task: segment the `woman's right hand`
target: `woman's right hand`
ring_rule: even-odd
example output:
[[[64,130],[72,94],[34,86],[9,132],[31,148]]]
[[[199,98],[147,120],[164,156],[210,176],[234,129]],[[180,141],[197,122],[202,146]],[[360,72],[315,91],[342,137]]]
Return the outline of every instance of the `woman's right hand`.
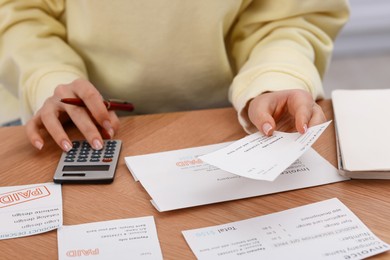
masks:
[[[98,129],[97,125],[101,126],[111,139],[119,128],[119,120],[114,111],[108,111],[103,102],[102,97],[96,88],[88,81],[84,79],[78,79],[68,84],[60,85],[56,87],[53,96],[49,97],[43,105],[27,123],[26,127],[27,135],[32,145],[41,150],[44,145],[44,141],[40,132],[43,129],[47,131],[54,140],[64,151],[68,151],[72,148],[72,144],[62,125],[65,122],[71,120],[81,132],[93,149],[100,150],[103,146],[103,139]],[[87,106],[83,107],[61,103],[62,98],[80,98]]]
[[[326,122],[326,118],[322,109],[315,101],[308,91],[297,89],[293,89],[291,90],[286,90],[264,93],[251,100],[248,107],[248,116],[251,121],[257,128],[261,132],[268,136],[272,135],[276,128],[276,123],[284,114],[294,119],[296,130],[302,134],[306,132],[309,127]]]

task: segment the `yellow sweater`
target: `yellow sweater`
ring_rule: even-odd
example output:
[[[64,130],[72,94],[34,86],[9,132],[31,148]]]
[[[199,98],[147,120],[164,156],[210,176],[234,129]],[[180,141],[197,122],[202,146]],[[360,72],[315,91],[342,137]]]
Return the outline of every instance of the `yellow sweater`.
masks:
[[[238,112],[240,121],[247,131],[251,125],[242,111],[248,100],[263,92],[285,89],[304,89],[310,91],[315,99],[323,95],[321,79],[329,61],[334,39],[348,17],[348,0],[163,0],[157,1],[131,0],[0,0],[0,83],[19,95],[24,123],[41,107],[45,99],[51,96],[56,85],[68,83],[79,77],[88,78],[106,98],[119,98],[133,102],[139,114],[227,106],[230,100]]]

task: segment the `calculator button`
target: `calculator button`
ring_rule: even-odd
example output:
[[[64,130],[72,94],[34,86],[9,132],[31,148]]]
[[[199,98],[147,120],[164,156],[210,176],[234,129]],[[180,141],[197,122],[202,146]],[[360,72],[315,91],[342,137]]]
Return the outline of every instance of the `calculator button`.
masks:
[[[80,158],[76,161],[79,162],[87,162],[87,159],[85,158]]]
[[[98,158],[92,158],[91,157],[90,162],[98,162],[101,160]]]
[[[101,161],[106,162],[112,162],[113,159],[111,158],[103,158],[103,160]]]
[[[73,141],[72,144],[74,148],[78,148],[80,146],[80,142],[78,141]]]
[[[66,162],[73,162],[76,161],[72,158],[67,158],[63,161]]]

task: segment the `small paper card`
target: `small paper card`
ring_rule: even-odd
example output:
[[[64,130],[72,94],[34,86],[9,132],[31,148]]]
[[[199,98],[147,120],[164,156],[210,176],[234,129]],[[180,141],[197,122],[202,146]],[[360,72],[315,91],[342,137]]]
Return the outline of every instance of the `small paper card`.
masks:
[[[272,136],[268,137],[258,132],[243,138],[226,147],[209,154],[200,156],[200,159],[208,163],[228,172],[248,178],[259,180],[273,181],[286,169],[304,153],[318,138],[328,126],[331,121],[309,128],[305,134],[295,133],[274,132]]]
[[[61,185],[52,183],[43,183],[41,184],[19,186],[0,187],[0,239],[7,239],[28,236],[43,233],[52,230],[57,229],[63,222]]]
[[[154,218],[151,216],[137,218],[125,219],[107,221],[68,226],[65,225],[57,230],[59,259],[73,259],[77,258],[98,259],[163,259],[158,239]]]
[[[390,250],[390,246],[382,241],[371,232],[345,205],[336,198],[267,215],[211,227],[182,231],[187,242],[198,259],[301,259],[321,259],[332,260],[361,259]]]

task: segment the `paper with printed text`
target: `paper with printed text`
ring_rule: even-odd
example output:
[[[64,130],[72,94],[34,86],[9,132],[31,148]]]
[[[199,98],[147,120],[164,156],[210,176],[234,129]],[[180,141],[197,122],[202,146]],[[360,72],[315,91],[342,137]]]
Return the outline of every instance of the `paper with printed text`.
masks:
[[[273,181],[296,160],[311,147],[311,146],[319,137],[331,122],[328,122],[309,128],[305,134],[295,133],[287,133],[275,131],[273,135],[268,137],[258,132],[247,136],[237,141],[226,147],[211,153],[201,156],[200,159],[223,170],[248,178],[259,180]]]
[[[299,207],[272,214],[216,226],[184,231],[182,232],[188,244],[198,259],[225,259],[291,259],[310,260],[315,259],[332,260],[363,259],[387,251],[390,247],[373,234],[343,203],[337,199],[328,200]]]
[[[126,157],[125,160],[128,167],[135,180],[140,182],[152,198],[151,203],[160,211],[166,211],[245,198],[314,186],[347,180],[350,180],[339,175],[336,168],[318,154],[315,150],[311,148],[282,173],[278,179],[273,182],[249,179],[222,170],[204,162],[199,158],[201,155],[209,153],[225,147],[231,143],[223,143],[212,145],[204,146],[158,153]]]
[[[59,259],[114,259],[118,260],[123,259],[163,259],[161,250],[158,239],[154,218],[151,216],[144,217],[97,222],[77,225],[65,225],[57,230],[58,240],[58,247]]]
[[[19,186],[0,187],[0,239],[7,239],[28,236],[42,233],[56,229],[63,224],[62,195],[61,184],[47,183],[41,183],[43,184],[38,184]]]

